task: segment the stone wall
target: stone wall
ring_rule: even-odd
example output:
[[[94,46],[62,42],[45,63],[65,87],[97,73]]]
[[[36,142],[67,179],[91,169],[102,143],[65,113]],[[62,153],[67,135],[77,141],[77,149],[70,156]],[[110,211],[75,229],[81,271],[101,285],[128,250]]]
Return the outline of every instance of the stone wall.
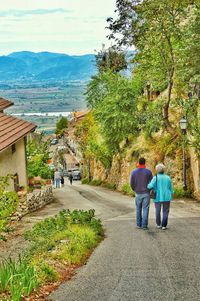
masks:
[[[46,187],[39,190],[35,190],[31,193],[28,194],[24,196],[19,197],[19,203],[18,208],[12,219],[13,220],[19,219],[25,215],[29,213],[37,210],[54,201],[53,191],[52,190],[52,186],[46,186]]]
[[[93,168],[91,169],[92,173],[92,178],[106,182],[116,184],[117,190],[122,191],[125,184],[129,184],[131,171],[137,166],[138,158],[131,155],[131,151],[121,157],[121,159],[119,155],[113,158],[112,165],[110,170],[105,170],[100,162],[94,161]],[[182,161],[181,154],[180,150],[177,150],[173,157],[166,156],[164,160],[164,164],[166,165],[166,173],[172,177],[173,183],[175,187],[183,187],[182,174]],[[155,165],[161,161],[157,153],[153,150],[155,149],[146,150],[141,152],[141,156],[145,157],[147,161],[147,167],[153,171],[153,174],[155,174]],[[192,187],[191,171],[188,167],[187,174],[188,186]]]

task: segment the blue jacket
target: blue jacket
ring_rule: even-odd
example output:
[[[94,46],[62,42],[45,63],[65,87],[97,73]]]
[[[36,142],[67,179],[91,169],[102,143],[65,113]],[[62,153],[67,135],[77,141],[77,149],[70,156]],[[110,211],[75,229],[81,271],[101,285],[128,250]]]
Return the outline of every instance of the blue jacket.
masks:
[[[151,189],[153,189],[156,193],[156,199],[153,201],[156,202],[172,201],[172,196],[174,192],[173,189],[173,187],[171,179],[168,175],[164,174],[158,174],[157,177],[157,184],[156,181],[156,177],[155,175],[149,184],[148,183],[148,188]]]
[[[151,180],[153,176],[152,177],[152,173],[149,169],[143,168],[138,168],[134,170],[133,170],[131,174],[130,181],[130,185],[133,190],[138,194],[150,193],[147,187],[148,184]]]

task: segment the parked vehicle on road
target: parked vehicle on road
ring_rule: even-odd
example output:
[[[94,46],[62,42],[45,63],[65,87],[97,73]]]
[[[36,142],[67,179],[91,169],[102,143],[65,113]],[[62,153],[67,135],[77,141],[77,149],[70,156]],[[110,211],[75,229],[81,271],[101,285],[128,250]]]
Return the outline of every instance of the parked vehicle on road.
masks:
[[[81,174],[79,170],[76,170],[72,171],[73,180],[81,180]]]
[[[57,140],[56,138],[52,140],[50,144],[53,145],[54,145],[58,144],[59,140],[58,142],[58,138]]]

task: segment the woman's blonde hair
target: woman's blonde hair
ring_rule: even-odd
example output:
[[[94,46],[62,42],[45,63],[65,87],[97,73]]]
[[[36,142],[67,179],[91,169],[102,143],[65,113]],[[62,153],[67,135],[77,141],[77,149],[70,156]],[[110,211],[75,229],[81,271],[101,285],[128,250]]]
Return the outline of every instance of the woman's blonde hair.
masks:
[[[165,169],[165,165],[161,163],[160,162],[157,166],[156,164],[156,172],[159,173],[164,173]]]

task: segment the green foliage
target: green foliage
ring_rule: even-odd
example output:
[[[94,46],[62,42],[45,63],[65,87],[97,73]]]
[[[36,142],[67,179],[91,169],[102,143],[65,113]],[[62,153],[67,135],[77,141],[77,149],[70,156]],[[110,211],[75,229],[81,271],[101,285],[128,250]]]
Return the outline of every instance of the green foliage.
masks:
[[[71,224],[79,224],[81,225],[86,224],[90,225],[90,224],[94,218],[94,210],[90,209],[92,210],[87,211],[79,210],[75,210],[71,212],[68,210],[63,210],[59,212],[59,214],[54,217],[47,218],[43,221],[35,225],[32,230],[26,231],[25,236],[25,238],[30,240],[31,241],[35,241],[39,242],[40,241],[49,240],[49,238],[59,231],[61,231],[66,230],[68,225]]]
[[[78,264],[84,261],[88,255],[101,239],[103,232],[101,221],[95,218],[95,211],[91,209],[90,211],[75,210],[72,212],[64,210],[54,217],[48,218],[34,226],[32,230],[26,231],[25,236],[30,242],[31,246],[30,249],[26,250],[25,256],[17,261],[10,260],[2,262],[0,265],[0,293],[9,293],[12,297],[12,299],[17,301],[22,300],[22,296],[29,296],[34,289],[47,282],[57,281],[59,277],[59,273],[56,269],[54,265],[58,266],[58,261],[63,261],[63,263],[74,264]]]
[[[89,184],[90,182],[91,181],[87,178],[85,178],[81,180],[82,184]]]
[[[43,137],[41,136],[38,140],[36,139],[32,140],[27,143],[27,148],[28,168],[28,174],[29,178],[36,177],[34,176],[39,176],[44,179],[48,179],[51,178],[51,172],[48,166],[47,162],[49,158],[49,142],[47,141],[43,142]]]
[[[100,129],[98,124],[95,120],[92,112],[90,112],[81,122],[76,125],[75,135],[78,142],[83,155],[85,159],[91,158],[95,158],[101,162],[105,167],[105,168],[109,168],[111,166],[112,156],[105,142],[102,138],[100,134]]]
[[[39,281],[43,283],[48,282],[52,282],[58,280],[59,276],[58,274],[48,263],[44,262],[43,263],[39,261],[38,271],[38,275]]]
[[[114,47],[110,47],[107,51],[103,46],[103,48],[96,56],[96,64],[99,71],[100,72],[112,71],[112,72],[116,73],[122,70],[127,68],[127,64],[125,54],[123,51],[121,51],[115,47],[113,46]]]
[[[87,99],[88,105],[94,108],[94,115],[100,126],[100,131],[103,138],[109,150],[109,153],[113,155],[114,153],[118,152],[120,147],[120,143],[125,139],[127,139],[130,134],[137,134],[139,130],[138,123],[137,107],[137,103],[135,95],[136,93],[134,89],[134,82],[118,74],[108,73],[100,73],[94,77],[88,86],[87,95]]]
[[[135,196],[135,194],[131,187],[130,188],[130,184],[128,183],[127,183],[123,185],[122,188],[122,192],[126,194],[131,196]]]
[[[96,244],[96,235],[94,231],[89,227],[85,225],[81,227],[77,225],[74,225],[70,228],[73,235],[70,235],[68,244],[61,244],[57,247],[56,252],[53,253],[52,256],[54,259],[58,259],[66,262],[69,264],[79,264],[85,260],[89,250],[93,249]]]
[[[91,181],[90,184],[91,185],[96,186],[100,186],[102,183],[102,181],[100,180],[95,179]]]
[[[67,129],[68,123],[68,119],[65,117],[61,117],[60,119],[56,124],[56,134],[62,136],[64,135],[64,131]]]
[[[116,184],[114,183],[113,183],[106,182],[102,183],[102,186],[109,189],[114,190],[116,190]]]
[[[175,187],[174,190],[174,198],[191,198],[192,196],[192,192],[189,190],[185,191],[185,189],[184,191],[182,187]]]
[[[158,0],[130,1],[117,0],[116,19],[110,18],[108,20],[111,33],[110,38],[114,38],[119,45],[134,45],[136,49],[136,54],[134,58],[134,77],[143,77],[144,89],[146,89],[148,83],[150,91],[161,91],[167,89],[163,104],[163,119],[165,127],[170,128],[169,114],[169,110],[172,97],[173,88],[177,87],[177,92],[180,93],[180,87],[184,88],[182,92],[182,96],[187,95],[188,84],[190,80],[195,72],[195,66],[199,66],[199,51],[200,47],[199,38],[199,0],[191,1],[190,0],[178,1],[174,0],[162,1]],[[189,72],[190,68],[194,70]]]
[[[14,261],[10,259],[11,260],[6,261],[0,265],[0,293],[7,291],[10,292],[13,301],[21,301],[23,296],[29,296],[34,288],[36,288],[38,285],[35,269],[29,265],[28,264],[25,259],[21,258],[17,261]]]
[[[8,184],[8,182],[10,178],[10,176],[6,176],[8,177],[0,177],[0,240],[4,238],[2,234],[3,230],[5,232],[7,229],[7,227],[6,227],[9,222],[10,218],[15,211],[16,211],[18,204],[18,196],[16,192],[10,192],[5,190]]]
[[[143,131],[147,137],[152,137],[153,134],[160,131],[161,128],[163,128],[164,124],[162,117],[162,113],[163,105],[161,100],[149,103],[146,101],[145,101],[142,103],[140,103],[140,115],[138,122],[140,123],[140,127]]]
[[[86,178],[87,179],[83,179],[82,182],[82,184],[88,184],[94,186],[101,186],[112,190],[116,190],[116,184],[114,183],[104,182],[100,180],[95,179],[91,181],[90,180]]]

